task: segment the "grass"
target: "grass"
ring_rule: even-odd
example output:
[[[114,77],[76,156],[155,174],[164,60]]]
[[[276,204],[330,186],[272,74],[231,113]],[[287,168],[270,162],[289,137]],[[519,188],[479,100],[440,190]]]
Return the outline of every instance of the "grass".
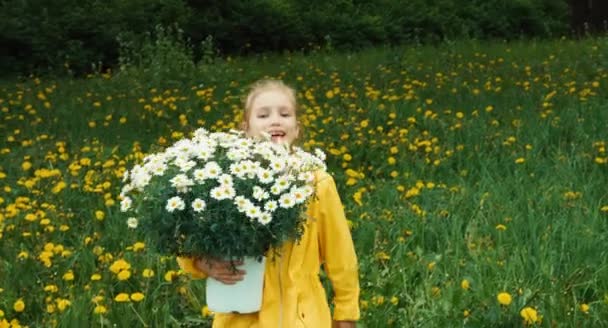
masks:
[[[279,78],[298,88],[305,149],[320,147],[328,153],[328,165],[337,182],[349,218],[360,263],[362,323],[363,327],[520,327],[526,322],[520,311],[531,307],[536,317],[527,316],[529,323],[549,327],[605,326],[608,313],[608,225],[607,162],[608,40],[601,38],[579,40],[521,41],[512,43],[461,41],[434,47],[376,48],[357,53],[286,54],[217,60],[213,65],[201,65],[181,79],[134,70],[94,75],[84,79],[54,79],[38,77],[0,83],[0,241],[0,326],[6,321],[31,326],[158,326],[207,327],[211,319],[204,306],[204,284],[180,274],[175,259],[160,257],[129,232],[117,205],[122,173],[140,160],[145,153],[164,147],[201,126],[217,131],[237,127],[241,113],[240,98],[250,83],[264,76]],[[110,267],[120,259],[130,264],[131,278],[120,281]],[[119,294],[144,293],[143,301],[117,302]],[[511,304],[501,305],[496,299],[501,291],[511,294]]]

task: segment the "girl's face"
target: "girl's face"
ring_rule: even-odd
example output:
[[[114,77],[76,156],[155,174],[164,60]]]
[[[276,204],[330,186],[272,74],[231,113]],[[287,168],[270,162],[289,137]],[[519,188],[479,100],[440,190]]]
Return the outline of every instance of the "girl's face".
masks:
[[[292,144],[294,140],[298,137],[299,131],[294,105],[290,99],[285,93],[278,90],[268,90],[262,92],[255,97],[252,103],[245,131],[249,136],[256,137],[260,137],[264,133],[270,134],[272,142]]]

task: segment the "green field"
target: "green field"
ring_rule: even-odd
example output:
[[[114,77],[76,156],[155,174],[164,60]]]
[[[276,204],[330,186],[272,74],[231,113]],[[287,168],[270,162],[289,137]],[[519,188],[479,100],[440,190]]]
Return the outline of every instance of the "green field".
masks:
[[[212,319],[204,305],[204,283],[181,274],[174,259],[159,257],[128,228],[118,208],[122,174],[149,153],[175,142],[201,126],[217,131],[237,127],[241,116],[241,99],[250,83],[262,77],[280,78],[297,88],[306,150],[318,147],[327,151],[329,169],[336,179],[350,223],[360,263],[362,327],[520,327],[528,324],[547,327],[608,327],[608,139],[608,38],[583,39],[509,43],[455,42],[435,47],[421,46],[367,50],[359,53],[318,52],[221,59],[180,73],[159,69],[100,73],[79,79],[35,77],[0,82],[0,326],[59,327],[209,327]]]

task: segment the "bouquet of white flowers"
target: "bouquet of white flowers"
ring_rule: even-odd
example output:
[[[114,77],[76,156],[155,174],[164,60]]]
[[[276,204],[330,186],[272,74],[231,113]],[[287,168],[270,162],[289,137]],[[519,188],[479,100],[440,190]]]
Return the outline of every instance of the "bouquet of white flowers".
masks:
[[[149,155],[141,163],[125,173],[122,192],[121,211],[129,213],[128,226],[141,230],[148,240],[153,242],[160,253],[169,255],[226,259],[240,259],[246,257],[260,258],[271,248],[278,249],[286,240],[297,240],[303,232],[306,202],[314,195],[314,170],[325,169],[323,152],[317,149],[314,155],[306,152],[299,148],[276,144],[268,140],[249,138],[237,131],[211,133],[199,128],[191,139],[182,139],[162,152]]]

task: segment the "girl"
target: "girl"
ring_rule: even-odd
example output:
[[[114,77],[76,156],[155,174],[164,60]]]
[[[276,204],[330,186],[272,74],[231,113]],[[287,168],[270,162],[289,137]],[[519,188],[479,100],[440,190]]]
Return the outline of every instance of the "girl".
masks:
[[[309,205],[307,212],[309,219],[306,224],[304,234],[299,242],[288,242],[281,249],[279,259],[266,261],[262,306],[259,312],[247,314],[217,313],[214,318],[213,327],[228,327],[232,328],[249,327],[263,328],[270,327],[288,328],[295,327],[332,327],[332,321],[325,292],[319,278],[319,271],[322,264],[330,280],[334,291],[333,300],[333,327],[347,328],[355,327],[355,321],[359,319],[359,289],[357,260],[352,240],[343,209],[333,178],[326,172],[316,172],[316,197]],[[250,137],[255,137],[267,132],[275,142],[292,144],[298,137],[300,132],[296,114],[296,102],[295,91],[280,81],[272,80],[263,80],[254,84],[245,101],[245,113],[242,127]],[[210,277],[227,284],[233,284],[241,280],[246,273],[240,270],[235,273],[228,262],[205,259],[178,258],[179,266],[195,278],[203,278]]]

